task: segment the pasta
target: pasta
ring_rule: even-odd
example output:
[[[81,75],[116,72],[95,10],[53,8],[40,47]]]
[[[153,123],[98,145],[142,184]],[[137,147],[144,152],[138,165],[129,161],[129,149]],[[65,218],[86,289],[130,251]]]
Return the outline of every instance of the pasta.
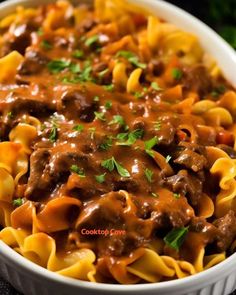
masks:
[[[27,259],[49,270],[64,276],[92,282],[128,284],[151,283],[183,278],[205,270],[219,263],[236,250],[236,90],[224,79],[216,62],[203,51],[196,37],[153,15],[149,12],[121,0],[94,0],[94,7],[83,5],[74,6],[68,1],[63,0],[34,9],[18,7],[14,13],[1,20],[0,61],[0,239]]]

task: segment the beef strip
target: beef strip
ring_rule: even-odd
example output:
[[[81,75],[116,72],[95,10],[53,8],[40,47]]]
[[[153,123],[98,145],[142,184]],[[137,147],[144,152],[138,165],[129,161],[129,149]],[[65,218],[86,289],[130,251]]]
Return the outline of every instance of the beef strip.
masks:
[[[236,218],[235,214],[231,209],[226,215],[218,219],[213,222],[213,225],[217,227],[219,231],[219,233],[217,237],[217,243],[216,241],[217,249],[221,252],[226,250],[229,248],[233,241],[236,237]]]
[[[184,77],[183,82],[184,80],[184,88],[190,90],[196,91],[200,96],[203,96],[210,92],[212,88],[212,80],[207,70],[203,65],[199,64],[199,65],[192,66],[191,68],[185,69],[184,73]]]
[[[29,76],[33,74],[36,74],[42,71],[45,66],[49,61],[49,59],[43,55],[43,54],[38,51],[34,50],[30,50],[26,52],[26,53],[24,61],[21,63],[18,69],[18,74],[21,75],[25,75]]]
[[[163,184],[167,186],[169,188],[174,192],[176,193],[180,193],[184,194],[188,198],[189,198],[190,202],[193,206],[197,205],[199,199],[202,193],[202,190],[203,184],[201,180],[190,172],[186,170],[180,170],[177,174],[163,179]]]
[[[68,91],[64,93],[61,99],[61,110],[62,112],[69,120],[74,119],[81,118],[79,119],[85,122],[89,122],[93,121],[94,117],[94,113],[98,108],[98,103],[94,101],[92,97],[91,98],[87,95],[77,90],[73,90],[75,91]]]

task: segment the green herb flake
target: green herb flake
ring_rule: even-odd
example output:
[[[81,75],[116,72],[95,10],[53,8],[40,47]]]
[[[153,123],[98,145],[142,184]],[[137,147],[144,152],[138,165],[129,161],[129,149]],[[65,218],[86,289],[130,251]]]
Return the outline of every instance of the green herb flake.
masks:
[[[188,227],[183,227],[181,228],[175,228],[170,231],[164,238],[164,242],[170,247],[178,251],[179,249],[183,243],[188,232]]]
[[[140,62],[138,56],[137,56],[133,53],[129,51],[125,51],[121,50],[123,51],[118,51],[116,55],[116,57],[122,57],[127,59],[130,63],[136,67],[143,69],[146,69],[147,65],[143,63]]]
[[[51,73],[55,74],[60,72],[70,67],[71,63],[70,61],[62,60],[53,60],[51,61],[47,64],[47,66],[48,68]]]
[[[173,193],[173,195],[175,199],[178,199],[182,196],[178,193]]]
[[[100,100],[99,96],[96,96],[92,99],[96,102],[98,102]]]
[[[94,138],[94,135],[96,131],[96,128],[94,127],[89,128],[88,130],[90,133],[90,137],[93,141]]]
[[[44,34],[43,29],[44,28],[40,27],[37,32],[38,37],[39,36],[42,36]]]
[[[95,36],[92,36],[86,39],[85,44],[87,47],[91,47],[92,45],[97,43],[99,40],[99,36],[97,35],[93,35]]]
[[[152,192],[151,195],[156,198],[158,198],[160,196],[156,193]]]
[[[94,112],[95,118],[101,120],[102,121],[106,121],[105,114],[101,112]]]
[[[214,88],[212,92],[211,93],[211,97],[212,95],[215,99],[216,98],[225,93],[226,89],[227,88],[223,85],[221,85],[219,86]]]
[[[167,155],[165,161],[166,159],[166,163],[170,163],[168,162],[170,161],[172,157],[169,155]]]
[[[96,181],[101,184],[102,183],[106,182],[105,181],[105,179],[106,173],[100,175],[96,175],[95,177]]]
[[[84,56],[84,52],[83,51],[78,49],[79,50],[75,50],[72,54],[72,58],[73,57],[77,59],[82,59]]]
[[[151,85],[152,88],[157,91],[161,91],[162,89],[158,84],[157,82],[152,82]]]
[[[16,198],[18,199],[14,199],[12,202],[13,206],[15,207],[19,207],[23,204],[23,200],[20,198]]]
[[[146,177],[148,181],[148,182],[152,183],[152,178],[154,173],[153,172],[153,171],[147,168],[146,168],[144,172]]]
[[[114,157],[112,157],[112,158],[104,160],[105,161],[102,161],[101,165],[104,169],[105,168],[111,172],[116,168],[117,171],[120,176],[125,177],[125,178],[130,177],[130,174],[127,169],[126,169],[120,164],[116,161]]]
[[[70,167],[70,171],[77,174],[81,177],[83,178],[86,177],[85,174],[84,170],[81,168],[80,169],[77,165],[73,165]]]
[[[10,119],[13,119],[14,117],[12,112],[11,111],[7,113],[7,117]]]
[[[183,74],[183,72],[178,68],[173,68],[172,71],[172,77],[176,80],[180,80],[182,78]]]
[[[139,99],[140,98],[144,95],[140,92],[137,91],[133,93],[134,96]]]
[[[125,130],[128,130],[129,127],[126,125],[124,118],[120,115],[114,115],[112,120],[110,121],[108,125],[118,124],[120,126],[125,128]]]
[[[80,133],[84,130],[84,126],[81,124],[77,124],[79,125],[75,125],[73,128],[73,130],[79,132]]]
[[[69,66],[69,70],[72,72],[70,73],[77,74],[81,72],[81,69],[80,64],[71,63],[70,68]]]
[[[110,70],[106,69],[100,72],[99,71],[99,75],[98,73],[99,77],[102,77]]]
[[[40,44],[41,48],[43,48],[45,50],[51,50],[53,48],[52,44],[48,41],[47,40],[43,40]]]
[[[100,144],[99,148],[102,150],[106,151],[110,149],[112,146],[112,139],[113,138],[109,137],[101,144]]]
[[[123,135],[119,135],[119,133],[117,138],[122,141],[115,144],[117,145],[126,146],[130,146],[135,143],[137,139],[141,139],[143,137],[144,131],[143,129],[137,129],[129,133],[123,133]],[[127,141],[124,141],[125,140]]]
[[[49,140],[52,142],[55,142],[57,139],[58,132],[57,129],[57,125],[55,124],[53,124],[52,128],[51,128],[49,136]]]
[[[146,150],[150,150],[157,144],[158,144],[159,141],[157,136],[154,137],[147,141],[145,141],[145,148]]]
[[[103,88],[107,91],[112,92],[114,89],[114,85],[112,84],[108,85],[104,85]]]
[[[105,105],[105,109],[108,110],[112,108],[112,102],[110,101],[106,101]]]

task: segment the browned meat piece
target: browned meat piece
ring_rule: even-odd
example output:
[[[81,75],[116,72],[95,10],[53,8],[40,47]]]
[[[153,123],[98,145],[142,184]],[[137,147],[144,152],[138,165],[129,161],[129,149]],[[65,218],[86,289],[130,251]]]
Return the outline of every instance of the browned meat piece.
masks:
[[[86,19],[82,21],[77,28],[78,30],[81,34],[85,33],[89,31],[97,24],[96,20],[92,19]]]
[[[27,199],[34,200],[42,199],[44,198],[46,193],[50,190],[52,183],[48,182],[43,179],[44,171],[46,166],[49,162],[50,154],[48,150],[46,149],[38,149],[38,150],[32,153],[30,159],[30,175],[28,181],[27,188],[25,192],[25,195]]]
[[[79,91],[75,90],[76,91],[72,91],[66,92],[64,93],[61,100],[62,106],[61,105],[62,110],[61,110],[64,115],[70,120],[71,119],[76,119],[80,118],[82,121],[89,122],[93,121],[94,117],[94,113],[98,108],[98,104],[91,98]]]
[[[174,161],[174,163],[181,165],[185,167],[194,171],[195,172],[197,172],[203,169],[207,166],[207,162],[206,158],[202,155],[200,155],[197,153],[189,149],[185,149],[185,150],[181,152],[179,156]]]
[[[199,199],[202,193],[202,187],[203,185],[201,180],[187,171],[188,170],[180,170],[177,175],[175,175],[168,177],[164,179],[164,185],[167,185],[173,192],[185,194],[187,198],[189,198],[192,205],[197,205]]]
[[[226,215],[214,221],[213,224],[219,229],[219,233],[217,237],[217,247],[219,251],[224,251],[228,249],[236,237],[236,218],[235,214],[231,209]]]
[[[206,221],[206,219],[202,217],[193,217],[191,221],[189,230],[194,232],[201,233],[203,236],[204,234],[204,240],[206,244],[210,244],[214,242],[216,238],[219,233],[219,230],[212,224]]]
[[[147,71],[155,76],[159,76],[163,73],[164,69],[164,65],[162,61],[154,59],[152,59],[148,64]]]
[[[201,96],[203,96],[210,92],[212,88],[212,83],[211,78],[205,67],[203,65],[199,64],[199,65],[194,66],[185,70],[184,75],[184,80],[183,78],[185,90],[186,89],[195,91]]]
[[[30,75],[39,73],[49,61],[47,57],[43,56],[42,53],[39,52],[34,50],[31,50],[26,52],[25,59],[21,64],[18,69],[18,73],[21,75]]]

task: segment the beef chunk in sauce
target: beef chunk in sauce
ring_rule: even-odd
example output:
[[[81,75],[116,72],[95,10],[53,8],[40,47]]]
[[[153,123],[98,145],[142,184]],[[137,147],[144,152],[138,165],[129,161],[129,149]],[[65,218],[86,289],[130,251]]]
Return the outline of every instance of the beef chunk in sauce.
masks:
[[[25,59],[20,65],[18,69],[18,73],[21,75],[30,75],[39,73],[45,66],[48,62],[49,61],[48,58],[43,55],[38,51],[34,50],[30,50],[26,52]]]
[[[219,232],[218,236],[217,237],[217,243],[216,243],[218,251],[224,251],[228,249],[236,237],[236,218],[235,214],[231,209],[226,215],[214,221],[213,224],[218,228]]]
[[[189,198],[192,205],[197,205],[199,199],[202,193],[202,187],[203,185],[201,180],[191,173],[186,170],[180,170],[177,174],[169,177],[167,177],[163,180],[164,184],[165,185],[170,188],[173,192],[177,193],[181,193],[185,194],[187,198]]]
[[[94,117],[94,111],[96,111],[98,107],[98,103],[94,101],[92,97],[87,97],[89,96],[84,93],[80,91],[75,90],[73,91],[69,91],[64,93],[61,100],[61,110],[62,112],[69,120],[74,119],[81,118],[79,119],[85,122],[89,122],[93,121]]]
[[[203,65],[197,65],[192,67],[185,70],[184,77],[185,75],[184,84],[184,88],[195,91],[201,96],[203,96],[210,92],[212,88],[212,81],[210,76],[206,69]]]

